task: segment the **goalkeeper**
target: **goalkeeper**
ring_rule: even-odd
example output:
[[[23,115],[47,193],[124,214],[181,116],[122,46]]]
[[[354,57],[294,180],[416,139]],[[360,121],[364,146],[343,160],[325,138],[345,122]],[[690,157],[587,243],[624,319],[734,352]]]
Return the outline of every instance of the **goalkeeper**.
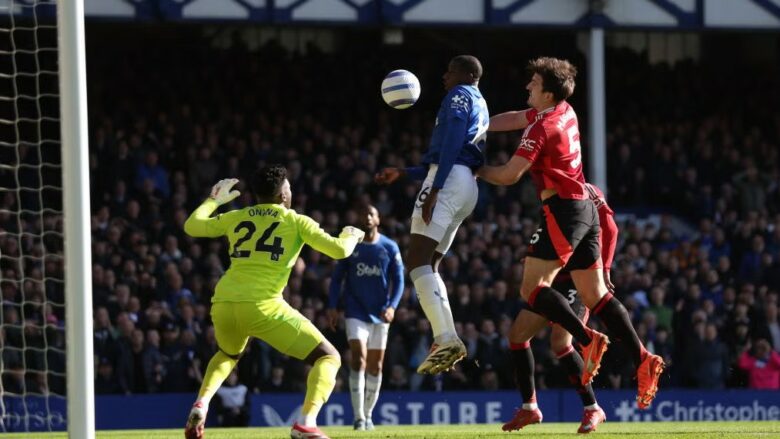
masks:
[[[222,204],[229,203],[240,194],[232,189],[238,179],[223,179],[213,187],[210,197],[193,212],[184,225],[185,232],[194,237],[228,237],[231,265],[216,286],[211,311],[219,349],[209,362],[198,397],[191,410],[185,429],[185,438],[202,438],[208,405],[213,395],[237,363],[250,337],[260,338],[282,353],[304,361],[313,366],[307,378],[307,389],[300,418],[292,425],[291,438],[328,438],[316,425],[317,414],[333,389],[340,364],[340,355],[310,321],[282,299],[282,291],[304,243],[335,259],[348,258],[365,233],[351,226],[345,227],[338,238],[330,236],[311,218],[291,210],[291,191],[285,167],[276,165],[264,167],[254,175],[251,184],[258,204],[212,217],[212,213]]]

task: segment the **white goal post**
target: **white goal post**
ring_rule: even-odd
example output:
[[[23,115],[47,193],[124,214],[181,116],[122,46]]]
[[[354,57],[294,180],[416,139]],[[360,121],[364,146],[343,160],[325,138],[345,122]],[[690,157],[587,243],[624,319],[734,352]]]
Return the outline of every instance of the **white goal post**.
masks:
[[[83,0],[59,0],[57,5],[61,130],[61,142],[63,166],[63,204],[64,226],[66,336],[67,344],[67,407],[68,432],[71,439],[91,439],[95,438],[92,302],[90,209],[87,114],[86,65]]]

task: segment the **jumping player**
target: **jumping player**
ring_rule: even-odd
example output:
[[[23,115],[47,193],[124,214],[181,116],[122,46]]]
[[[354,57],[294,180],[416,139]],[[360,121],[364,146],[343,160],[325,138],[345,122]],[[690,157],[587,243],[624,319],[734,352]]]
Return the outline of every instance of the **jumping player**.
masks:
[[[336,327],[339,317],[338,307],[343,290],[347,337],[351,352],[349,385],[353,410],[355,430],[374,430],[372,413],[378,399],[382,376],[382,368],[387,341],[388,331],[404,289],[404,269],[399,248],[396,242],[378,232],[380,218],[377,209],[373,206],[367,205],[360,208],[359,216],[363,222],[362,229],[367,235],[350,257],[339,261],[333,273],[330,287],[328,315],[332,328]]]
[[[263,168],[253,176],[252,187],[258,204],[211,217],[212,213],[221,205],[228,203],[240,195],[239,191],[231,190],[238,179],[223,179],[214,186],[209,197],[193,212],[184,225],[185,232],[194,237],[229,237],[231,266],[218,282],[212,302],[211,314],[216,333],[218,351],[209,362],[197,399],[190,412],[185,429],[185,439],[204,438],[204,424],[210,400],[237,363],[250,337],[261,339],[284,354],[304,361],[313,366],[307,378],[307,388],[301,415],[291,428],[291,438],[324,439],[329,438],[316,425],[317,414],[332,392],[340,364],[340,354],[309,320],[283,300],[282,292],[304,243],[335,259],[347,258],[364,238],[364,232],[351,226],[345,227],[338,238],[331,237],[311,218],[291,210],[291,191],[285,167],[276,165]]]
[[[411,235],[407,260],[409,275],[414,283],[421,306],[432,327],[434,340],[427,358],[419,365],[417,372],[423,374],[436,374],[449,369],[466,355],[466,347],[457,336],[445,285],[438,271],[438,265],[452,243],[456,232],[463,220],[472,213],[477,201],[478,191],[474,171],[484,164],[484,148],[489,119],[487,104],[477,86],[483,71],[478,58],[463,54],[452,59],[443,78],[446,94],[438,112],[429,147],[420,166],[406,169],[386,168],[379,172],[375,179],[379,184],[390,184],[402,175],[424,181],[416,199],[412,216]]]
[[[543,219],[540,229],[532,238],[525,263],[521,294],[535,312],[564,327],[583,347],[584,368],[581,383],[587,385],[597,373],[609,340],[605,335],[586,327],[573,311],[562,294],[551,287],[552,282],[562,267],[568,265],[578,293],[587,307],[600,318],[614,338],[623,341],[637,368],[638,386],[638,408],[647,408],[656,395],[658,380],[665,364],[660,357],[647,352],[638,337],[623,305],[608,292],[603,276],[599,237],[600,230],[596,206],[589,198],[583,175],[577,115],[566,100],[574,92],[576,69],[566,60],[544,57],[530,61],[528,69],[532,77],[526,88],[529,93],[528,103],[532,109],[504,113],[491,119],[491,129],[495,131],[525,129],[515,154],[506,164],[499,166],[484,166],[477,174],[491,184],[512,185],[529,169],[543,205]]]
[[[543,415],[537,405],[534,382],[534,360],[530,345],[531,339],[548,324],[548,320],[528,309],[523,309],[517,319],[510,333],[510,347],[516,383],[524,403],[515,413],[513,419],[503,425],[504,432],[523,428],[527,425],[542,422]],[[553,325],[551,336],[551,349],[565,370],[570,382],[574,385],[583,403],[584,411],[582,421],[577,433],[589,433],[595,431],[600,423],[606,420],[606,415],[597,403],[591,383],[583,386],[580,379],[584,365],[582,357],[572,346],[572,336],[558,325]],[[594,185],[586,184],[586,190],[597,208],[601,227],[601,249],[605,280],[609,278],[609,273],[616,246],[618,229],[613,217],[614,213],[607,204],[602,191]],[[555,290],[564,294],[572,309],[583,323],[587,323],[589,311],[579,297],[567,268],[564,268],[555,278],[552,286]]]

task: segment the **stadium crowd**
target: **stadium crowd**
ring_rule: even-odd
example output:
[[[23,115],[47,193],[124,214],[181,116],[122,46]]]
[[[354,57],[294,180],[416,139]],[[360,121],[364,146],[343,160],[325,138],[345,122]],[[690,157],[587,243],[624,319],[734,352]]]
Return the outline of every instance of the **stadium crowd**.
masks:
[[[189,238],[181,226],[219,178],[248,178],[261,163],[285,163],[293,191],[293,209],[311,216],[332,233],[356,221],[355,205],[371,201],[383,216],[380,231],[398,242],[403,252],[410,236],[408,220],[417,186],[409,180],[386,188],[373,185],[372,176],[380,167],[416,165],[427,142],[440,93],[435,86],[449,56],[430,54],[415,68],[424,84],[424,98],[416,109],[399,112],[383,107],[378,95],[378,81],[401,54],[360,52],[362,46],[326,55],[312,47],[305,54],[288,52],[271,42],[256,53],[237,46],[229,50],[127,52],[97,62],[101,79],[90,86],[90,103],[93,284],[96,391],[100,393],[196,392],[206,365],[217,348],[208,305],[215,283],[230,264],[225,240]],[[608,200],[616,212],[621,234],[611,275],[618,297],[632,313],[635,326],[649,350],[663,356],[669,367],[661,386],[780,388],[780,322],[777,315],[780,286],[780,114],[768,111],[766,96],[778,96],[778,83],[751,76],[737,87],[715,78],[702,79],[703,64],[650,65],[638,54],[611,50],[609,66]],[[441,267],[460,335],[468,349],[468,357],[454,372],[432,377],[413,373],[431,344],[431,333],[409,281],[392,324],[384,368],[384,389],[513,389],[506,334],[520,305],[518,295],[526,244],[537,226],[539,202],[529,180],[512,187],[480,186],[480,200],[474,216],[462,227]],[[62,258],[41,258],[44,242],[8,238],[2,242],[2,382],[5,392],[64,393]],[[349,355],[343,327],[330,329],[325,311],[333,260],[305,248],[284,292],[285,299],[312,321],[345,356]],[[238,365],[238,381],[254,392],[302,391],[306,367],[254,339]],[[493,112],[524,105],[522,65],[499,73],[497,60],[486,57],[483,90]],[[538,389],[569,385],[549,347],[548,329],[533,341]],[[43,214],[41,220],[17,221],[8,213],[19,201],[8,191],[1,200],[0,223],[5,231],[58,230],[58,217]],[[611,345],[596,387],[633,387],[631,372],[619,361],[620,344]],[[488,136],[489,161],[503,163],[514,150],[516,135]],[[246,185],[232,207],[248,206],[253,200]],[[23,162],[37,164],[34,149],[20,150]],[[336,389],[346,391],[347,358]],[[584,90],[573,102],[584,115]],[[21,254],[31,256],[23,271],[18,263]],[[0,170],[0,178],[15,178],[6,170]],[[132,66],[155,65],[142,71]]]

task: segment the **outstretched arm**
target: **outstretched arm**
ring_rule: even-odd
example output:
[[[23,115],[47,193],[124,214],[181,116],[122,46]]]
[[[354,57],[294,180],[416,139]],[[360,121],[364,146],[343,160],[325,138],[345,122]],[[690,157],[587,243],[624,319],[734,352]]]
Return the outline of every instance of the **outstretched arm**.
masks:
[[[522,157],[515,155],[506,164],[499,166],[482,166],[477,172],[478,176],[488,182],[495,185],[510,185],[516,183],[531,166],[531,162]]]
[[[240,192],[236,190],[231,190],[234,185],[238,183],[239,179],[223,179],[214,185],[209,197],[193,212],[184,224],[184,231],[189,235],[195,237],[218,237],[224,235],[224,221],[222,221],[222,215],[212,218],[211,215],[220,205],[228,203],[240,195]]]
[[[427,166],[413,166],[415,167],[399,168],[392,167],[382,169],[375,175],[374,179],[377,184],[391,184],[401,177],[407,177],[413,180],[418,181],[424,180],[427,176],[428,170]]]
[[[333,237],[323,230],[318,223],[309,217],[304,215],[297,215],[297,219],[299,232],[304,242],[316,250],[334,259],[342,259],[351,255],[356,245],[361,242],[365,234],[363,231],[351,226],[344,227],[338,237]]]
[[[491,117],[488,131],[495,132],[520,130],[525,128],[529,125],[528,117],[528,113],[532,109],[525,109],[527,110],[505,112]]]
[[[223,230],[218,225],[219,217],[212,218],[211,215],[220,205],[214,200],[210,198],[202,203],[190,216],[186,221],[184,225],[184,232],[193,237],[218,237],[224,234]]]

